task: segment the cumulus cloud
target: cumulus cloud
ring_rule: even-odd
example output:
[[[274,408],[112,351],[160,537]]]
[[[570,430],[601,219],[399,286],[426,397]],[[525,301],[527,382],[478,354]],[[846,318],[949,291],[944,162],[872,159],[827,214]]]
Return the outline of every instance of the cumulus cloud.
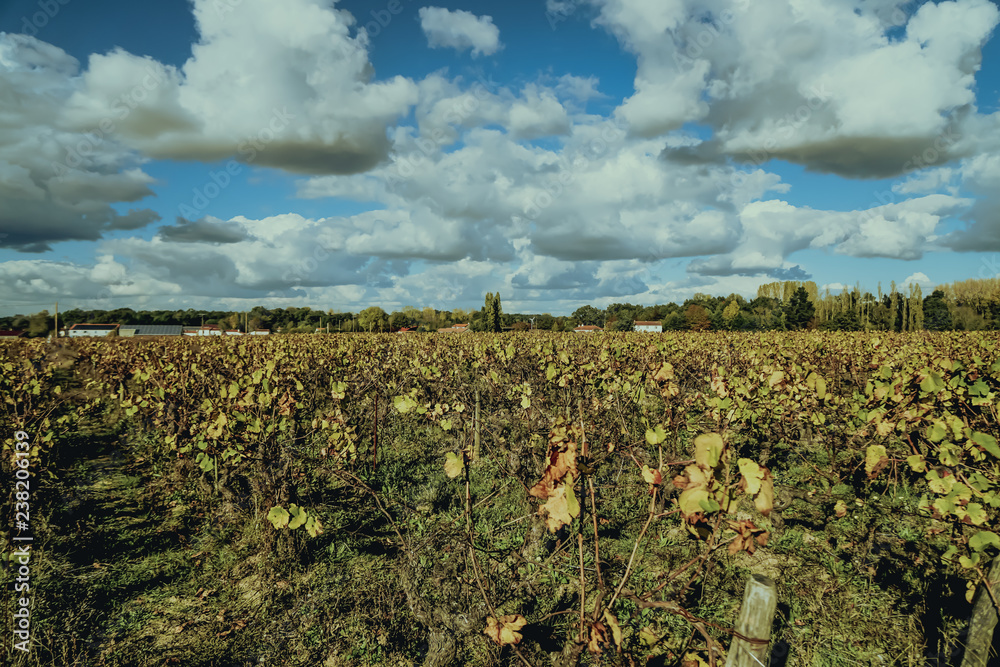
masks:
[[[0,202],[0,246],[35,253],[49,251],[52,243],[69,240],[95,241],[111,230],[135,230],[159,219],[159,215],[148,209],[133,209],[122,215],[111,205],[117,202],[134,203],[152,195],[154,179],[140,169],[138,158],[110,138],[101,134],[82,134],[59,124],[59,110],[74,93],[73,78],[79,72],[79,63],[60,49],[28,36],[0,33]]]
[[[980,50],[1000,18],[1000,12],[989,0],[965,0],[923,4],[910,16],[904,11],[905,3],[851,0],[823,3],[789,3],[785,0],[718,0],[707,3],[684,0],[590,0],[600,11],[595,22],[613,33],[638,59],[633,93],[616,111],[638,137],[659,136],[689,122],[704,122],[713,129],[715,142],[709,151],[760,164],[774,158],[792,161],[816,170],[858,177],[884,177],[942,163],[962,154],[957,137],[974,108],[974,77],[980,66]],[[906,27],[901,38],[891,31]]]
[[[68,100],[61,122],[82,131],[93,131],[109,121],[115,122],[115,137],[125,145],[152,158],[211,161],[233,157],[239,161],[304,173],[350,173],[367,170],[384,158],[389,147],[385,132],[416,100],[416,85],[400,76],[384,81],[373,81],[373,69],[367,57],[368,36],[364,31],[351,36],[354,19],[347,11],[335,10],[322,0],[292,0],[277,5],[267,0],[244,0],[222,12],[212,0],[194,0],[194,13],[200,37],[189,59],[180,69],[119,50],[91,56],[79,90]]]
[[[492,55],[502,48],[499,37],[499,30],[493,23],[492,16],[477,16],[465,10],[450,10],[439,7],[424,7],[419,10],[421,27],[427,37],[429,46],[433,48],[453,48],[459,51],[471,49],[473,57],[480,55]]]

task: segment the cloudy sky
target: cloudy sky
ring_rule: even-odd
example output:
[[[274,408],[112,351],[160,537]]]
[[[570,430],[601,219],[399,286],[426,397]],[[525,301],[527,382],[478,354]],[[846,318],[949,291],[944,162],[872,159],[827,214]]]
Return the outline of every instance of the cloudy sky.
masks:
[[[10,0],[0,5],[0,315],[59,307],[247,308],[258,304],[355,311],[366,306],[479,307],[485,292],[500,292],[506,311],[568,313],[583,304],[679,302],[697,292],[753,295],[761,282],[803,278],[825,285],[920,282],[921,286],[1000,274],[1000,50],[993,36],[1000,12],[991,1],[907,2],[896,0],[576,0],[423,3],[416,0],[160,0]]]

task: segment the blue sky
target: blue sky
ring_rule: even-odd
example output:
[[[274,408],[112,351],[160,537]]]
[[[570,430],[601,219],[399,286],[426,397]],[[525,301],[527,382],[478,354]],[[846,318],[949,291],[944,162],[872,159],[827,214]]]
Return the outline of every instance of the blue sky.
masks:
[[[995,277],[1000,269],[999,47],[993,35],[1000,12],[989,0],[920,3],[895,0],[558,0],[518,2],[183,0],[143,3],[114,0],[11,0],[0,12],[0,315],[49,307],[244,308],[259,304],[356,311],[369,305],[475,309],[486,292],[501,292],[507,311],[567,313],[584,304],[680,302],[698,292],[753,296],[759,284],[785,278],[812,279],[821,286],[919,283],[924,290],[954,280]]]

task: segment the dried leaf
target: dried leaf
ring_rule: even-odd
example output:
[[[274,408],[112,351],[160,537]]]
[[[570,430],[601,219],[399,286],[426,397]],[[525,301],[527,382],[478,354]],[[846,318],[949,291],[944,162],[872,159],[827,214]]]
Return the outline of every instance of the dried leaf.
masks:
[[[565,525],[569,525],[580,513],[580,507],[573,490],[573,477],[570,475],[565,478],[564,483],[553,491],[549,499],[543,507],[547,515],[546,521],[549,531],[555,532]]]
[[[487,626],[483,631],[500,646],[518,644],[523,637],[519,631],[526,625],[526,619],[522,616],[517,614],[503,616],[498,619],[491,616],[487,616]]]
[[[843,500],[839,500],[835,505],[834,510],[837,518],[843,518],[847,512],[847,508],[846,504]]]

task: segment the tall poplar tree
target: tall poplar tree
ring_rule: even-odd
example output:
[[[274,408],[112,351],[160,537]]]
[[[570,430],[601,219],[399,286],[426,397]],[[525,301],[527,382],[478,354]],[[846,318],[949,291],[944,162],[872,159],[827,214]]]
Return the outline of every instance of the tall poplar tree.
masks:
[[[502,309],[499,293],[495,293],[492,298],[491,321],[492,331],[496,332],[500,332],[503,330]]]

